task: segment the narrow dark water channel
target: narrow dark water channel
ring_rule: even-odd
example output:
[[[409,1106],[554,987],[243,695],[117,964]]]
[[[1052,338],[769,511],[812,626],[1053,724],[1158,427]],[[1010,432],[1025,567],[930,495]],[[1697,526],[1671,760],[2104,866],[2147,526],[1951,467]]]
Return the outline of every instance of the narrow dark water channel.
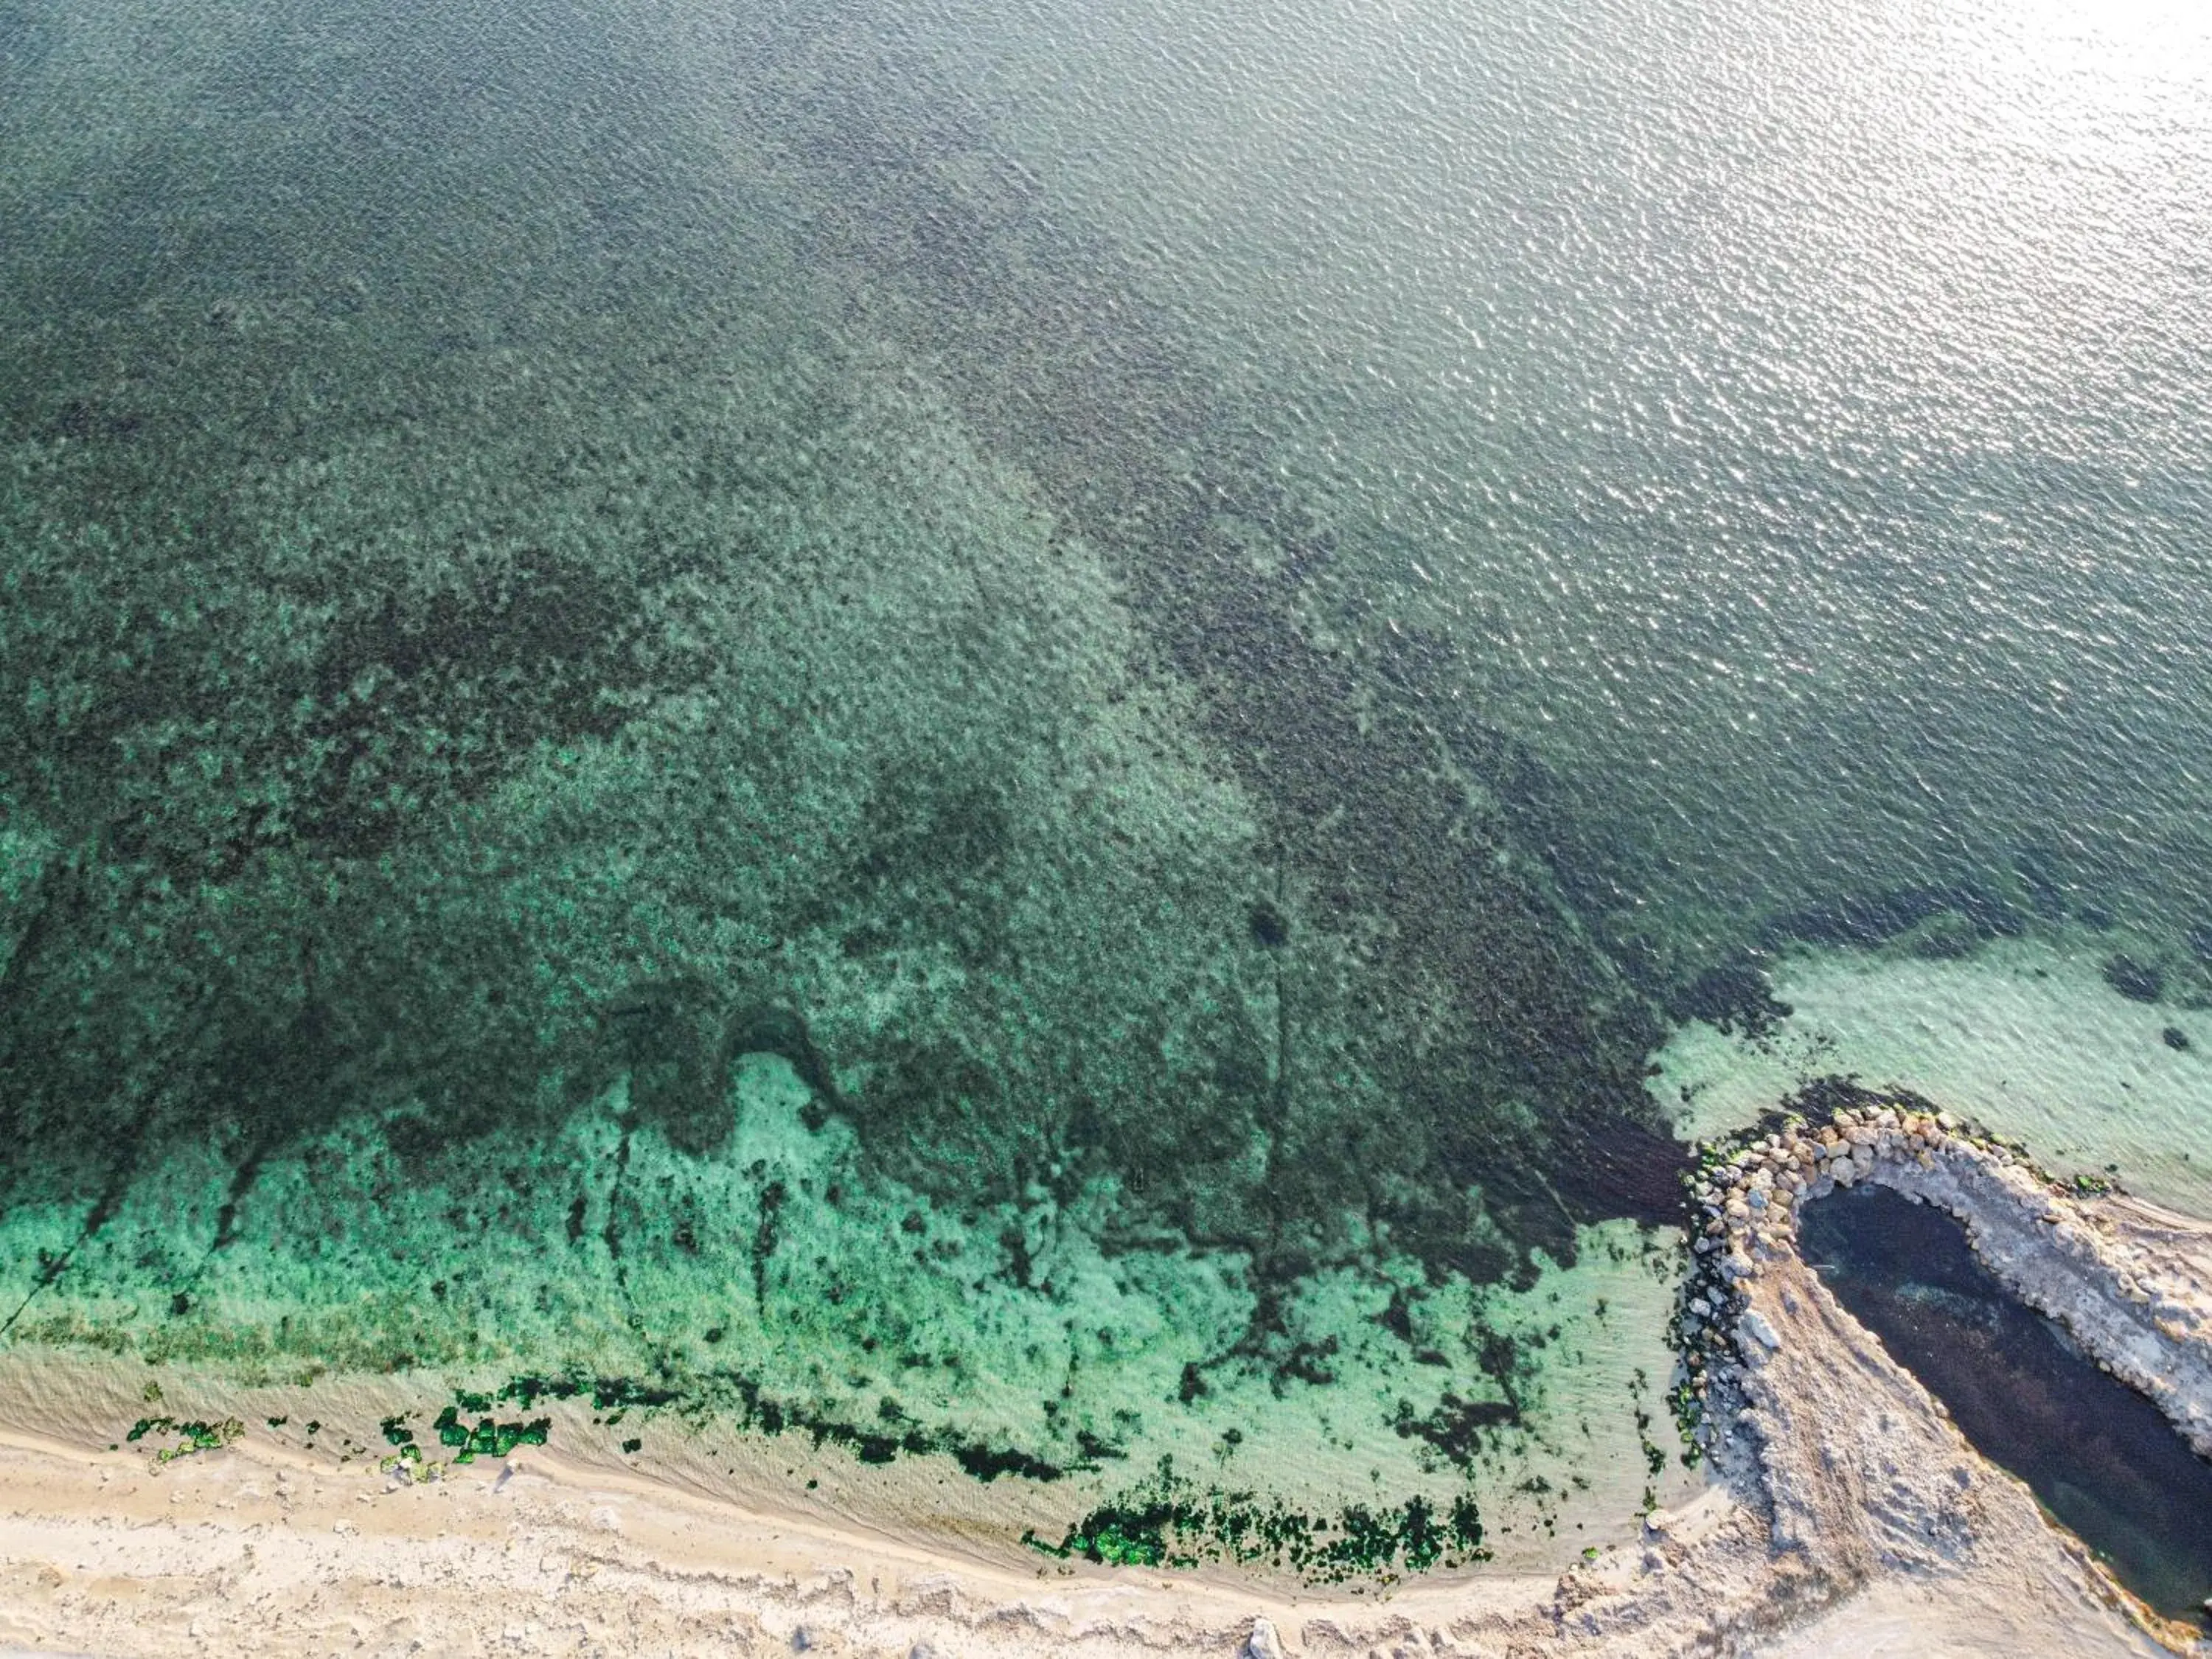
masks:
[[[1949,1215],[1881,1188],[1861,1188],[1808,1205],[1802,1223],[1802,1250],[1839,1301],[1943,1402],[1968,1440],[1986,1456],[2025,1480],[2047,1510],[2100,1554],[2133,1592],[2169,1616],[2202,1619],[2212,1587],[2212,1464],[2196,1456],[2149,1401],[2099,1370],[2055,1325],[2010,1297],[1970,1251],[1962,1227]]]

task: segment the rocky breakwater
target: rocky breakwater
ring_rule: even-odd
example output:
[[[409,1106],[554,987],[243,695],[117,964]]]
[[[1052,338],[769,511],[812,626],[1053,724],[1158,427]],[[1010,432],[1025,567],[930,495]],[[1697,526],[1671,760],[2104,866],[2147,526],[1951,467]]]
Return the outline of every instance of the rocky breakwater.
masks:
[[[1708,1148],[1692,1188],[1692,1261],[1676,1318],[1682,1365],[1674,1400],[1684,1431],[1740,1497],[1766,1510],[1783,1579],[1806,1597],[1841,1598],[1868,1584],[1905,1580],[2075,1617],[2085,1596],[2127,1624],[2129,1637],[2178,1652],[2212,1653],[2201,1632],[2161,1619],[2128,1595],[2076,1539],[2046,1522],[2025,1486],[1972,1452],[1938,1402],[1841,1309],[1797,1251],[1802,1208],[1840,1187],[1876,1182],[1956,1216],[1975,1252],[2014,1296],[2057,1322],[2100,1366],[2147,1395],[2199,1453],[2212,1453],[2212,1231],[2085,1182],[2067,1185],[2033,1168],[2020,1149],[1977,1133],[1917,1100],[1852,1092],[1852,1102],[1820,1114],[1791,1114],[1747,1144]]]

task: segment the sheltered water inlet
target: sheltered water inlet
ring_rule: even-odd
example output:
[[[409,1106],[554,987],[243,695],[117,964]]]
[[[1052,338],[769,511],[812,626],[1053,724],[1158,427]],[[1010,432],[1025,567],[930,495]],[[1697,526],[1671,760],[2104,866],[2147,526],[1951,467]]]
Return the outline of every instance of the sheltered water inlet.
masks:
[[[2100,1370],[2056,1324],[2014,1300],[1972,1254],[1963,1229],[1950,1215],[1881,1186],[1863,1186],[1808,1203],[1801,1223],[1802,1252],[1844,1306],[1942,1402],[1974,1448],[2027,1482],[2049,1513],[2091,1547],[2129,1589],[2168,1617],[2201,1617],[2212,1590],[2212,1464],[2195,1455],[2149,1400]]]

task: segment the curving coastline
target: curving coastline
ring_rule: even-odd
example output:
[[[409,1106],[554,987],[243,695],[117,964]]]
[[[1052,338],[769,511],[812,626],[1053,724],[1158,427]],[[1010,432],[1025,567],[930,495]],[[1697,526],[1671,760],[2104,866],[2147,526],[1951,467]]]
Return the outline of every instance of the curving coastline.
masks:
[[[2020,1651],[2207,1654],[2212,1643],[2136,1603],[2075,1540],[2047,1523],[2024,1486],[1973,1452],[1933,1398],[1843,1311],[1796,1249],[1797,1208],[1836,1187],[1880,1182],[1959,1216],[1977,1253],[2017,1296],[2061,1322],[2087,1352],[2148,1395],[2201,1451],[2212,1437],[2212,1229],[2116,1194],[2069,1192],[2001,1146],[1911,1100],[1863,1099],[1814,1121],[1790,1118],[1746,1144],[1709,1152],[1692,1197],[1701,1230],[1678,1322],[1692,1385],[1676,1401],[1709,1452],[1714,1483],[1680,1510],[1654,1511],[1637,1541],[1597,1551],[1559,1576],[1467,1576],[1419,1581],[1383,1599],[1259,1589],[1220,1573],[1166,1576],[1055,1562],[1029,1570],[947,1553],[940,1539],[712,1501],[526,1445],[426,1485],[255,1443],[161,1465],[139,1450],[91,1451],[69,1425],[72,1359],[42,1355],[10,1383],[0,1451],[0,1644],[99,1655],[325,1651],[334,1640],[370,1652],[816,1651],[858,1655],[1784,1654]]]

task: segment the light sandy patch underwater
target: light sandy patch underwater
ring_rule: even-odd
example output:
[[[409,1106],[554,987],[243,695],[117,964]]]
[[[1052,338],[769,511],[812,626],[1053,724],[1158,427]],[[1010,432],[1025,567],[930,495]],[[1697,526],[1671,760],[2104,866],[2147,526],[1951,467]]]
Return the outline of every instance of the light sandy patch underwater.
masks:
[[[2212,1216],[2212,1012],[2127,1000],[2105,982],[2094,940],[2029,939],[1990,943],[1966,958],[1925,960],[1878,952],[1810,951],[1791,955],[1773,970],[1774,996],[1795,1012],[1762,1036],[1695,1021],[1680,1028],[1658,1055],[1650,1086],[1685,1138],[1710,1138],[1742,1126],[1818,1077],[1853,1075],[1867,1088],[1910,1090],[2029,1146],[2039,1163],[2069,1174],[2104,1174],[2111,1164],[2128,1189],[2197,1216]],[[2166,1030],[2179,1031],[2188,1047],[2170,1047]]]

